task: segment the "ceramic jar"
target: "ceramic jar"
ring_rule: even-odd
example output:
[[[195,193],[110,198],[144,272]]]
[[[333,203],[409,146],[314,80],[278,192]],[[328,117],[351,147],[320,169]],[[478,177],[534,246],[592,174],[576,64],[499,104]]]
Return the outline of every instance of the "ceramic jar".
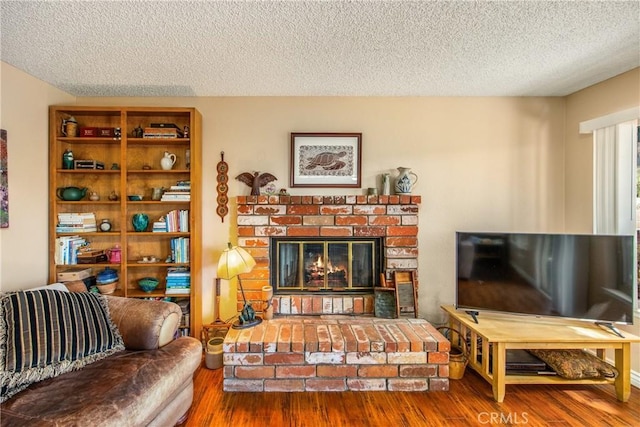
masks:
[[[99,272],[98,273],[96,278],[96,282],[99,284],[107,284],[112,283],[118,280],[118,278],[117,271],[109,267],[106,267],[106,268]]]
[[[62,157],[62,165],[63,169],[74,169],[74,157],[73,153],[70,149],[66,149],[63,154]]]
[[[149,216],[143,213],[137,213],[132,216],[132,223],[133,227],[136,232],[142,232],[146,231],[147,228],[149,223]]]
[[[121,249],[120,245],[117,244],[113,246],[115,247],[106,250],[106,253],[110,263],[120,263],[121,261]]]
[[[56,194],[61,200],[68,201],[78,201],[85,197],[88,188],[68,187],[60,187],[56,189]]]
[[[151,199],[155,201],[158,201],[162,199],[163,191],[164,193],[164,188],[162,187],[158,187],[156,188],[152,188],[152,192]]]
[[[63,119],[61,126],[61,132],[63,136],[68,137],[76,137],[77,135],[78,122],[74,117],[70,117],[67,119]]]
[[[176,161],[176,155],[167,151],[165,151],[160,163],[163,170],[171,170]]]
[[[412,172],[410,168],[404,167],[398,167],[399,174],[396,179],[395,184],[395,192],[400,195],[407,194],[411,194],[413,188],[417,182],[418,178],[416,174]]]

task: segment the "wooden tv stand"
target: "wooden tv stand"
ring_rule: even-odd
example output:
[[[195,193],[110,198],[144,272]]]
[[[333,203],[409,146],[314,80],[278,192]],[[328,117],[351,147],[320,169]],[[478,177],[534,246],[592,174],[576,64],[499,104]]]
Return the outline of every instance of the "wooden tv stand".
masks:
[[[632,342],[640,342],[640,338],[625,331],[622,338],[592,323],[576,320],[482,312],[479,316],[477,325],[470,315],[463,311],[456,310],[454,306],[441,306],[448,313],[450,327],[458,331],[465,337],[469,333],[471,343],[481,343],[479,350],[477,344],[469,347],[469,366],[477,372],[492,385],[494,399],[500,403],[504,399],[506,384],[614,384],[618,401],[627,402],[631,391],[631,376],[630,355]],[[615,349],[615,366],[619,373],[615,380],[603,379],[592,379],[570,380],[556,376],[534,375],[506,375],[506,349],[595,349],[599,357],[604,358],[605,349]],[[492,354],[492,367],[488,357],[478,356]]]

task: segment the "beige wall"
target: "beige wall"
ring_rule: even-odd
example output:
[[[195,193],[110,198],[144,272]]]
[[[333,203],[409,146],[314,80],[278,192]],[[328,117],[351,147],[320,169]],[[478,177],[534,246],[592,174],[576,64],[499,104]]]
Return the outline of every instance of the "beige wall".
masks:
[[[167,105],[195,106],[203,114],[203,165],[204,319],[211,315],[211,291],[217,259],[227,240],[235,241],[234,216],[228,217],[223,224],[215,213],[215,166],[224,150],[232,178],[245,171],[269,171],[278,177],[277,187],[288,187],[289,161],[289,133],[308,131],[363,132],[363,187],[375,186],[378,175],[400,166],[411,167],[420,178],[415,193],[423,196],[420,217],[420,313],[435,322],[443,321],[438,305],[454,302],[454,231],[459,230],[482,230],[561,231],[564,226],[563,162],[564,100],[560,98],[350,98],[240,97],[235,98],[169,98],[165,99],[121,98],[78,99],[82,104]],[[291,194],[363,194],[359,189],[291,189]],[[235,305],[227,286],[223,286],[223,318],[235,315]],[[248,195],[248,187],[232,179],[229,196]]]
[[[212,287],[217,259],[226,242],[235,239],[233,214],[222,223],[215,213],[215,166],[224,150],[231,178],[244,171],[268,171],[278,176],[277,186],[288,187],[289,155],[289,133],[293,131],[355,131],[363,133],[363,187],[375,186],[378,175],[400,166],[411,167],[420,177],[415,193],[423,196],[420,217],[420,314],[435,322],[443,321],[438,306],[454,301],[454,231],[459,230],[511,231],[561,231],[575,228],[574,223],[565,225],[565,211],[574,212],[585,201],[574,198],[581,174],[568,174],[565,193],[565,167],[582,172],[590,167],[590,163],[576,164],[581,157],[572,152],[569,159],[565,159],[565,115],[575,122],[589,118],[574,112],[577,93],[568,98],[464,98],[357,97],[117,98],[80,98],[77,104],[194,106],[203,114],[203,187],[204,321],[212,320]],[[2,239],[2,287],[8,289],[40,285],[46,279],[47,143],[47,105],[77,102],[74,98],[2,63],[2,127],[9,129],[11,212],[11,228],[0,231]],[[223,285],[223,318],[235,314],[234,292]],[[292,189],[291,194],[361,194],[360,190]],[[248,194],[248,188],[232,179],[229,196]],[[610,99],[608,107],[615,111],[628,107],[628,101],[619,107]]]
[[[48,276],[48,161],[48,107],[53,104],[74,102],[76,98],[38,80],[3,62],[0,62],[0,83],[2,90],[0,100],[0,127],[7,130],[8,140],[9,228],[0,230],[0,291],[7,291],[32,287],[46,284]]]

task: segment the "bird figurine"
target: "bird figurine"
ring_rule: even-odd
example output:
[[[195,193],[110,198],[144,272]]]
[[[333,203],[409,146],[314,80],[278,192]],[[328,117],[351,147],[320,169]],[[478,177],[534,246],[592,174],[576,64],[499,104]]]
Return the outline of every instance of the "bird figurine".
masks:
[[[260,188],[277,179],[273,174],[267,173],[254,172],[253,174],[249,172],[245,172],[237,176],[236,179],[248,185],[251,189],[251,195],[260,195]]]

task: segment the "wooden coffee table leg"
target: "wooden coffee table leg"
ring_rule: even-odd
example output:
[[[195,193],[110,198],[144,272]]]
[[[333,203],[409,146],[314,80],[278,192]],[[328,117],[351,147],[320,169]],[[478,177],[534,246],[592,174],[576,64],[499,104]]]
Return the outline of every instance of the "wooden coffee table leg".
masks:
[[[505,394],[506,358],[506,349],[504,343],[500,342],[501,343],[492,343],[493,347],[492,362],[492,371],[493,379],[492,388],[495,401],[499,402],[503,402]]]
[[[628,342],[622,344],[622,348],[616,349],[615,352],[615,366],[618,371],[618,376],[615,381],[616,396],[619,401],[627,402],[630,396],[631,391],[630,364],[630,350],[631,344]]]

